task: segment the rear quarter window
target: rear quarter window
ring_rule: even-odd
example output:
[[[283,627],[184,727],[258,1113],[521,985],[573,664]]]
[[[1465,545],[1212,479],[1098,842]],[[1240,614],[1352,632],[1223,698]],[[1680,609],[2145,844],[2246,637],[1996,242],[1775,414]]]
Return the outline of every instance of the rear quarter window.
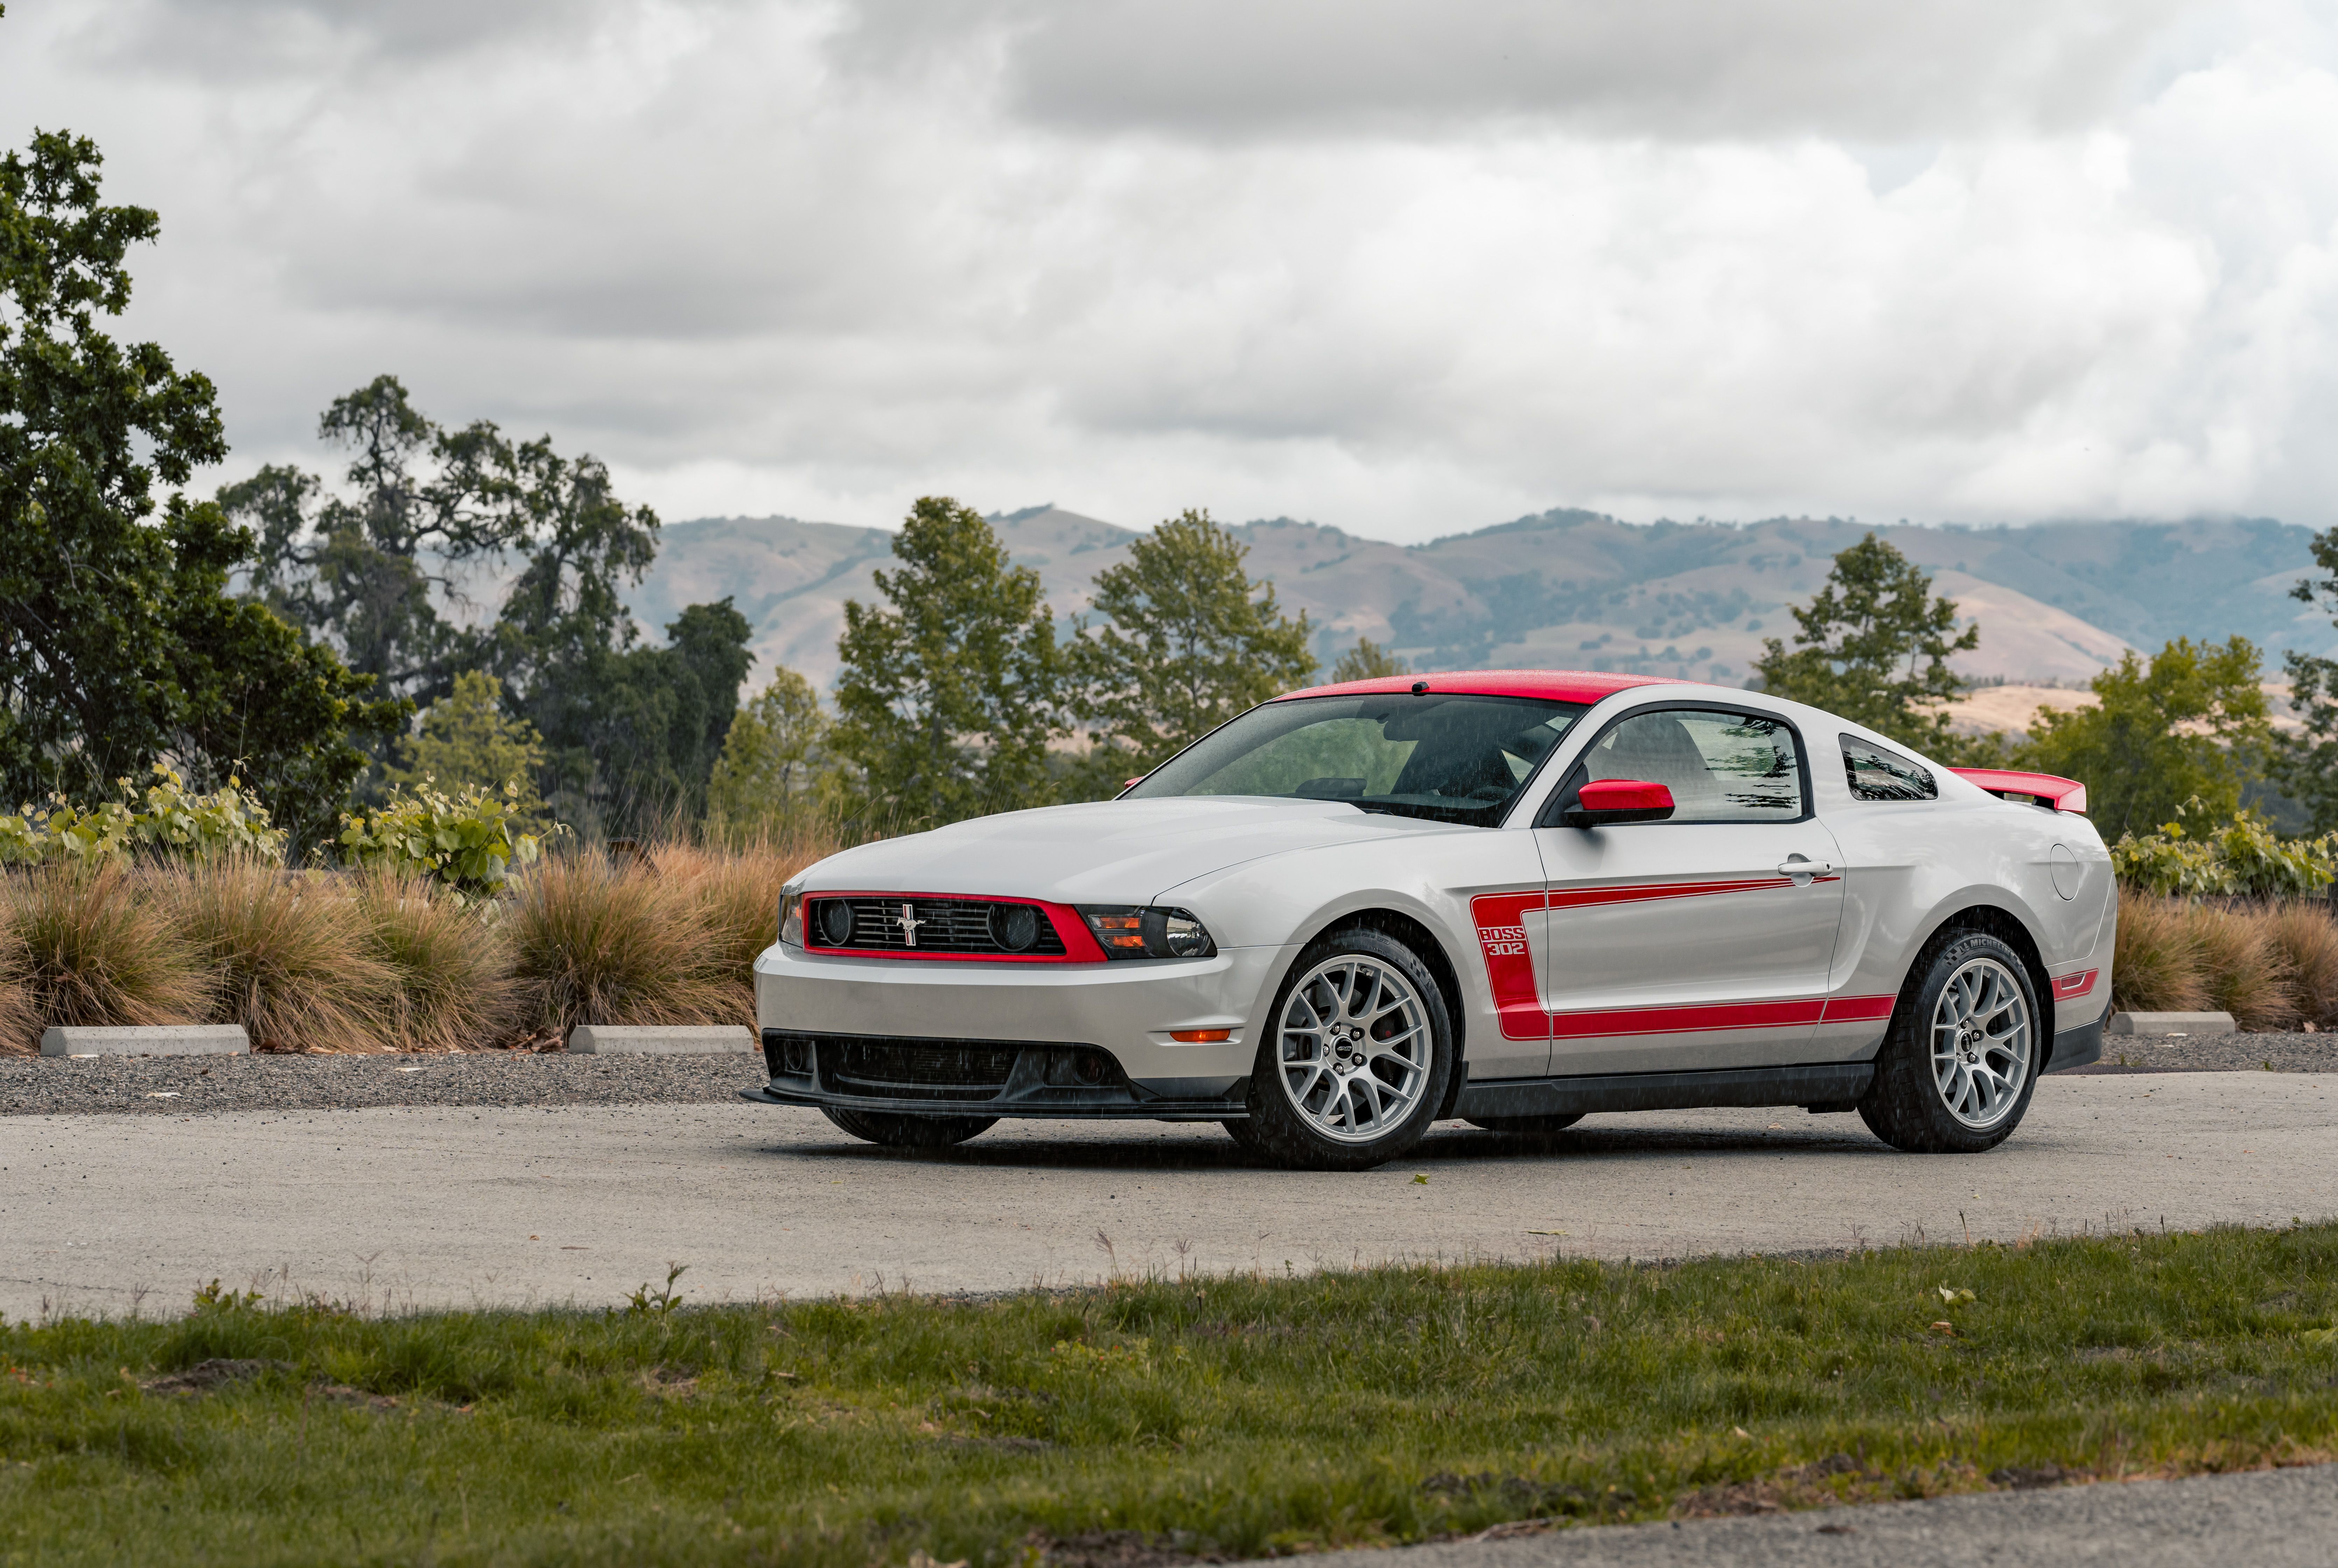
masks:
[[[1908,801],[1937,799],[1938,783],[1930,770],[1918,762],[1874,744],[1843,735],[1842,748],[1848,785],[1855,799],[1872,801]]]

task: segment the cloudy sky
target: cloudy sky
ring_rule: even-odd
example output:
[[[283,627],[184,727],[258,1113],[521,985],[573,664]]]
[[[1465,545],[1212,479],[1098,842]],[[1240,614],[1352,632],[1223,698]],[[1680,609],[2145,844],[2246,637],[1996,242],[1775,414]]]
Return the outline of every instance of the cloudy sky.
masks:
[[[887,524],[918,493],[951,492],[989,509],[1047,501],[1132,524],[1198,505],[1230,519],[1286,514],[1410,541],[1566,504],[1640,517],[1815,513],[1968,521],[2237,512],[2338,524],[2338,4],[2106,0],[9,0],[0,34],[0,146],[61,127],[100,141],[112,198],[161,210],[131,326],[220,383],[239,474],[271,458],[319,466],[314,416],[329,397],[390,369],[441,419],[486,417],[602,456],[668,519],[725,512]]]

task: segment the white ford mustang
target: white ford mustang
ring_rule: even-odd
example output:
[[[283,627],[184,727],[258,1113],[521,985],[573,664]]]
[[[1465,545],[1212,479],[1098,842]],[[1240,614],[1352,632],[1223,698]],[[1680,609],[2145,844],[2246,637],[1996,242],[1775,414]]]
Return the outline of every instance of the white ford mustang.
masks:
[[[2116,916],[2113,871],[2078,783],[2040,775],[1944,770],[1877,734],[1808,706],[1733,689],[1595,672],[1498,671],[1390,678],[1300,691],[1257,707],[1203,739],[1110,801],[1008,813],[849,849],[813,865],[781,895],[779,939],[754,965],[770,1103],[818,1107],[842,1130],[884,1144],[935,1147],[973,1137],[1004,1116],[1216,1121],[1262,1155],[1295,1166],[1359,1170],[1403,1153],[1442,1117],[1503,1132],[1553,1132],[1593,1112],[1769,1104],[1859,1113],[1877,1136],[1905,1151],[1984,1151],[2019,1124],[2040,1073],[2098,1059]]]

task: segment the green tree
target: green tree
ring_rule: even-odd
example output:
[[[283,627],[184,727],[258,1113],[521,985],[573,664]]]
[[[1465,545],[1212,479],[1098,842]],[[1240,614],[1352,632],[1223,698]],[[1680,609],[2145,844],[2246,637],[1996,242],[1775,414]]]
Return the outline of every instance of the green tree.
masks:
[[[1931,579],[1889,544],[1871,534],[1836,555],[1826,584],[1808,606],[1793,609],[1799,629],[1791,652],[1778,638],[1764,639],[1765,655],[1754,665],[1767,691],[1819,707],[1938,756],[1953,757],[1962,749],[1939,706],[1960,693],[1962,685],[1947,665],[1949,656],[1979,646],[1978,626],[1954,636],[1958,606],[1949,599],[1930,597]]]
[[[831,747],[860,771],[864,809],[888,827],[932,827],[997,810],[1048,803],[1056,792],[1047,767],[1047,742],[1068,732],[1065,662],[1036,571],[1013,565],[994,530],[977,512],[945,496],[918,500],[892,546],[900,569],[876,573],[876,585],[890,607],[846,603]]]
[[[738,835],[774,829],[800,812],[810,800],[826,760],[827,720],[810,682],[795,671],[781,667],[763,691],[743,704],[732,724],[708,785],[708,819],[719,828]]]
[[[1189,510],[1133,543],[1127,561],[1097,574],[1092,603],[1106,622],[1094,636],[1083,630],[1072,655],[1095,747],[1086,768],[1115,789],[1128,774],[1145,772],[1227,720],[1285,691],[1307,684],[1313,677],[1312,629],[1303,612],[1295,621],[1281,614],[1272,585],[1251,580],[1243,568],[1248,549],[1203,512]]]
[[[1336,684],[1411,673],[1409,666],[1388,649],[1361,637],[1354,646],[1341,654],[1329,676],[1329,682]]]
[[[327,832],[366,756],[351,741],[392,735],[403,722],[400,704],[368,700],[369,683],[262,606],[230,596],[231,576],[250,558],[255,541],[215,506],[172,495],[157,511],[156,481],[178,486],[228,450],[211,383],[198,372],[178,370],[158,344],[119,345],[100,325],[130,303],[127,249],[160,232],[155,212],[100,201],[100,152],[87,139],[39,132],[27,151],[0,159],[0,787],[12,803],[57,793],[92,799],[167,757],[196,792],[214,791],[240,774],[302,848]]]
[[[2258,652],[2247,639],[2235,635],[2222,646],[2177,638],[2145,664],[2132,651],[2090,683],[2100,702],[2092,708],[2041,711],[2029,742],[2014,751],[2015,765],[2078,779],[2088,786],[2089,814],[2107,841],[2129,833],[2146,835],[2179,817],[2178,809],[2197,796],[2209,823],[2229,821],[2239,809],[2243,788],[2257,772],[2271,739]]]
[[[2290,652],[2284,662],[2293,684],[2291,705],[2304,724],[2301,733],[2282,737],[2269,758],[2272,778],[2283,792],[2304,808],[2311,828],[2318,833],[2338,828],[2338,661],[2323,655]],[[2338,622],[2338,527],[2316,534],[2311,544],[2313,558],[2323,575],[2297,581],[2291,593],[2294,598],[2317,606]]]
[[[538,809],[537,781],[546,760],[542,739],[531,722],[508,717],[502,709],[503,682],[483,671],[466,671],[456,675],[451,692],[420,713],[414,733],[399,740],[396,750],[402,765],[388,770],[390,783],[413,789],[433,779],[447,791],[474,785],[496,793],[515,785],[522,809]]]
[[[481,670],[500,681],[506,717],[532,724],[545,747],[534,788],[556,815],[586,834],[638,833],[698,815],[750,662],[747,625],[730,601],[688,607],[670,627],[667,648],[645,646],[622,597],[654,561],[660,522],[650,509],[625,504],[598,458],[559,455],[548,437],[514,442],[489,420],[449,429],[419,412],[398,378],[385,375],[334,402],[319,419],[319,438],[350,454],[339,493],[298,469],[275,466],[221,491],[221,501],[261,540],[251,584],[257,596],[392,687],[427,702],[446,698],[463,671]],[[477,626],[457,619],[473,587],[516,565],[491,617]]]

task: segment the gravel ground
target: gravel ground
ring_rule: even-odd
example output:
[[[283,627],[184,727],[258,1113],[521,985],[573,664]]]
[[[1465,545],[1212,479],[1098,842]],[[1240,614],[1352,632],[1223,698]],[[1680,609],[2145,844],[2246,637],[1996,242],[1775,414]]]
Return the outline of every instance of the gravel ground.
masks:
[[[286,1055],[70,1059],[0,1057],[0,1114],[348,1109],[390,1105],[483,1105],[695,1103],[731,1102],[738,1092],[764,1081],[760,1056],[586,1055],[469,1053],[448,1055]],[[2108,1037],[2102,1063],[2073,1072],[2086,1074],[2220,1071],[2338,1073],[2338,1033],[2240,1034],[2166,1043],[2148,1038]]]
[[[2146,1036],[2105,1036],[2102,1063],[2073,1071],[2073,1074],[2216,1071],[2338,1072],[2338,1032],[2240,1034],[2172,1041]]]
[[[526,1105],[735,1102],[737,1091],[764,1082],[761,1055],[685,1056],[467,1053],[424,1055],[272,1055],[195,1057],[0,1058],[0,1115],[110,1112],[343,1109],[405,1105]]]

